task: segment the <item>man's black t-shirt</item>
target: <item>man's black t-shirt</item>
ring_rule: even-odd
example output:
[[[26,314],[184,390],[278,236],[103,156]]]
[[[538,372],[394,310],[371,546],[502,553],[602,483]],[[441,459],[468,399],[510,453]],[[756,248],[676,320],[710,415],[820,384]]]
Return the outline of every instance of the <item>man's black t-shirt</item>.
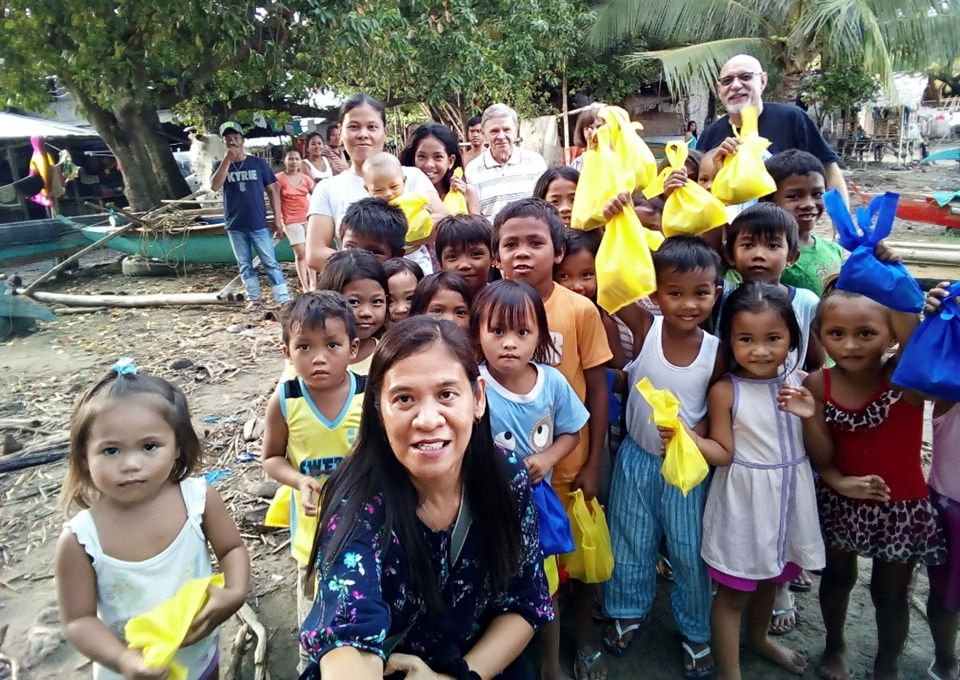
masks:
[[[817,157],[825,165],[838,162],[838,155],[826,142],[810,117],[799,107],[788,104],[764,102],[758,125],[760,135],[772,142],[768,150],[772,155],[793,148],[806,151]],[[697,150],[705,152],[717,147],[728,137],[734,136],[727,114],[704,129],[697,142]]]

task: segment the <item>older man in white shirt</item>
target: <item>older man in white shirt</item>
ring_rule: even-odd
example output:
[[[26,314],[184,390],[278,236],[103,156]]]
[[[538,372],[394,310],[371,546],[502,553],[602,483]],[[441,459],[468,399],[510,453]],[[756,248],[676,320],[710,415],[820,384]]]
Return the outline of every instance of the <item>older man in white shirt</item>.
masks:
[[[534,185],[541,174],[547,169],[546,162],[538,153],[517,147],[515,143],[519,126],[518,116],[512,108],[501,102],[488,107],[482,114],[481,127],[489,149],[473,160],[466,166],[465,177],[466,181],[477,188],[482,214],[492,221],[500,210],[512,201],[532,196]]]

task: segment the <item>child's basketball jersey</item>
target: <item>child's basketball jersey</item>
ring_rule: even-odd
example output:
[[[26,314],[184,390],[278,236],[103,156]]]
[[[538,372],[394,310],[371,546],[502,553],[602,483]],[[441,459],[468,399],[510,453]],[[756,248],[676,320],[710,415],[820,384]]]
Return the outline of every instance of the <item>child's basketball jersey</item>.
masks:
[[[313,402],[308,391],[300,377],[280,383],[278,387],[281,411],[288,428],[286,459],[301,473],[323,480],[332,473],[351,449],[359,428],[366,378],[348,371],[351,387],[341,410],[333,421],[327,420]],[[316,527],[317,517],[308,517],[302,513],[299,490],[293,490],[294,502],[290,504],[291,551],[299,563],[307,564]]]

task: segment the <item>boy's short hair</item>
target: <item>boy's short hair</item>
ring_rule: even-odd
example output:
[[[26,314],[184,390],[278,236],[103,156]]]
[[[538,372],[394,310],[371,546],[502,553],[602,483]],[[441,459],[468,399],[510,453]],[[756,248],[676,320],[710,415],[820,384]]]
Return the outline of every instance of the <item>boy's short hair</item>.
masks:
[[[667,237],[657,250],[652,253],[653,265],[658,279],[661,273],[671,270],[681,273],[713,269],[718,274],[721,266],[721,260],[717,252],[698,236],[685,235],[681,234]]]
[[[401,272],[407,272],[413,275],[418,282],[424,278],[424,272],[418,263],[405,257],[393,257],[383,262],[382,265],[388,279]]]
[[[393,206],[381,199],[365,198],[353,203],[346,212],[341,222],[340,231],[341,239],[345,230],[349,228],[354,234],[386,243],[392,256],[399,257],[403,255],[406,234],[408,227],[405,215],[399,207]]]
[[[355,315],[347,300],[341,293],[331,290],[319,290],[298,294],[282,306],[281,313],[282,342],[288,344],[292,335],[297,329],[322,327],[328,319],[338,319],[343,321],[349,340],[353,341],[356,337]]]
[[[468,128],[476,126],[481,124],[482,120],[482,116],[473,116],[468,120],[467,125]]]
[[[565,227],[562,219],[554,206],[539,198],[529,198],[518,200],[508,204],[496,216],[493,225],[491,237],[491,253],[496,258],[498,254],[501,228],[507,220],[517,218],[531,218],[540,220],[546,224],[551,237],[555,255],[562,255],[564,247],[564,241],[563,236]]]
[[[489,221],[484,216],[464,214],[465,215],[450,215],[439,220],[435,226],[435,251],[439,259],[446,248],[465,248],[471,245],[480,244],[489,249],[491,244],[492,229]]]
[[[798,223],[792,214],[772,202],[760,202],[748,208],[739,214],[730,224],[728,228],[725,246],[726,255],[731,262],[734,258],[734,247],[740,232],[751,234],[765,243],[783,234],[786,238],[788,250],[790,254],[798,252]]]
[[[826,179],[825,169],[821,161],[811,153],[797,149],[789,149],[776,154],[765,161],[765,166],[767,171],[779,186],[782,181],[788,177],[795,175],[805,176],[816,172]]]

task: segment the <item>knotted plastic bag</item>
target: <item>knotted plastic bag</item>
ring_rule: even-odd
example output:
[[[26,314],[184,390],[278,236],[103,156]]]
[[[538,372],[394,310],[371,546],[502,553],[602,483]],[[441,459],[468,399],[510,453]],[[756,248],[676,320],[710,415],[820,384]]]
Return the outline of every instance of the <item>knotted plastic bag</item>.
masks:
[[[571,212],[571,228],[588,231],[604,225],[603,209],[607,202],[621,191],[622,179],[618,177],[619,167],[619,160],[613,152],[610,139],[611,129],[602,124],[596,133],[596,148],[585,150]]]
[[[954,282],[948,289],[948,296],[942,299],[939,313],[925,318],[914,332],[905,347],[891,379],[897,385],[940,399],[956,402],[960,401],[960,301],[960,282]]]
[[[547,481],[542,481],[532,486],[533,497],[538,510],[539,520],[539,535],[542,551],[545,556],[557,555],[572,552],[574,546],[569,519],[562,503],[556,493]]]
[[[390,204],[400,208],[404,213],[407,220],[408,227],[405,240],[408,244],[427,238],[431,233],[433,228],[433,220],[426,208],[428,200],[424,195],[411,193],[399,196],[390,201]]]
[[[468,209],[465,195],[459,191],[451,189],[447,193],[443,200],[443,204],[447,211],[451,215],[462,215],[468,213]],[[461,179],[463,178],[463,169],[459,167],[454,169],[453,175]]]
[[[924,295],[919,285],[901,262],[882,262],[875,256],[875,249],[878,243],[891,233],[899,195],[891,192],[873,198],[868,207],[861,206],[856,209],[857,225],[855,226],[843,198],[834,188],[824,195],[825,207],[839,235],[839,244],[851,254],[842,266],[836,284],[839,289],[861,294],[891,309],[915,314],[923,309]]]
[[[677,234],[697,235],[723,225],[727,222],[726,208],[723,203],[695,181],[688,178],[683,186],[674,190],[666,199],[662,213],[661,226],[664,235],[668,237]],[[665,154],[669,164],[643,192],[648,199],[664,193],[664,183],[674,170],[682,169],[690,151],[685,143],[672,141],[665,144]]]
[[[595,259],[597,283],[597,303],[610,314],[635,301],[648,295],[656,290],[656,278],[650,251],[656,249],[662,241],[662,236],[643,227],[631,205],[626,207],[608,222]]]
[[[607,126],[610,131],[610,141],[613,150],[618,159],[618,165],[626,183],[620,191],[644,190],[657,176],[657,164],[654,155],[642,138],[638,135],[638,131],[643,129],[640,123],[630,121],[627,112],[619,107],[610,106],[600,109],[598,116],[605,121],[602,127]]]
[[[703,481],[709,472],[709,467],[704,457],[679,418],[679,403],[675,396],[667,389],[657,390],[647,377],[636,384],[636,388],[652,407],[653,412],[650,418],[657,426],[674,429],[675,434],[667,444],[662,465],[662,475],[667,483],[681,490],[684,496]]]
[[[568,510],[571,522],[571,528],[576,549],[562,557],[563,564],[570,577],[585,583],[599,583],[607,581],[612,574],[614,563],[611,542],[604,511],[596,499],[591,500],[589,504],[585,501],[582,490],[578,489],[570,494],[571,500]]]
[[[207,590],[209,586],[224,587],[224,578],[221,573],[208,577],[193,579],[184,584],[173,597],[146,613],[133,617],[126,623],[124,632],[128,648],[142,650],[144,662],[150,669],[169,668],[168,680],[187,680],[188,670],[173,660],[194,619],[206,603],[208,597]]]
[[[776,183],[765,167],[763,153],[770,144],[769,140],[758,135],[758,113],[755,107],[746,107],[740,111],[741,125],[739,129],[733,128],[735,137],[741,141],[736,153],[725,158],[714,179],[711,190],[713,195],[728,205],[739,204],[765,196],[776,191]]]

